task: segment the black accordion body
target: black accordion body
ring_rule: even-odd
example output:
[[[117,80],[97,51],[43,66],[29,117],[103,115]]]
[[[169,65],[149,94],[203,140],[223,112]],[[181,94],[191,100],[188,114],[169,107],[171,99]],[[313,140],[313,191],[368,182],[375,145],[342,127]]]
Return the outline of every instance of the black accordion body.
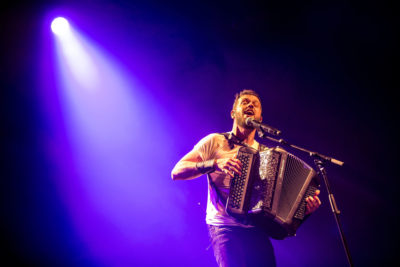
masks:
[[[241,147],[238,152],[238,158],[243,164],[241,176],[236,175],[231,179],[230,190],[226,205],[226,212],[246,224],[255,225],[261,227],[266,230],[271,237],[275,239],[282,239],[294,235],[305,218],[306,204],[305,198],[313,195],[318,188],[319,184],[315,171],[303,161],[297,157],[278,147],[259,152],[249,147]]]

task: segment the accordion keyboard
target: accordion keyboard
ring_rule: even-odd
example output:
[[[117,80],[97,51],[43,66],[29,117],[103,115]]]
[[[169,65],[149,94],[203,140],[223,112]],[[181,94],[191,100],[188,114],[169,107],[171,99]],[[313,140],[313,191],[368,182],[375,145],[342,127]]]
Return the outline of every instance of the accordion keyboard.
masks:
[[[251,183],[250,178],[251,178],[250,174],[255,157],[258,152],[250,148],[240,148],[237,158],[241,161],[242,165],[241,175],[236,174],[231,180],[230,191],[227,203],[227,209],[228,213],[233,214],[243,214],[247,213],[247,209],[246,205],[248,205],[247,192],[249,190],[251,190]]]

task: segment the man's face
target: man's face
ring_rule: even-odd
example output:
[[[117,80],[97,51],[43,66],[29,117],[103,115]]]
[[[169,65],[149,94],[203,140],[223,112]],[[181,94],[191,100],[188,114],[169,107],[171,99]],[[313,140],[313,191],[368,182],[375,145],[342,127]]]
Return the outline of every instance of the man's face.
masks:
[[[256,120],[261,121],[262,121],[261,111],[262,112],[261,104],[257,96],[251,95],[242,95],[238,100],[235,110],[232,110],[231,114],[232,118],[236,120],[238,125],[244,128],[252,128],[248,126],[245,123],[246,118],[251,117]]]

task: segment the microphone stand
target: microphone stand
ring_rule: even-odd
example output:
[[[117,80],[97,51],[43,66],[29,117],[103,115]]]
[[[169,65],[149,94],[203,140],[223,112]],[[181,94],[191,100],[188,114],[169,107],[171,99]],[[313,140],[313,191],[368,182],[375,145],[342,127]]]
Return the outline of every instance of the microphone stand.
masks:
[[[349,265],[353,266],[352,260],[348,246],[342,227],[340,219],[340,211],[337,205],[328,180],[327,173],[325,169],[325,164],[330,162],[331,163],[341,166],[345,163],[338,160],[306,149],[289,143],[282,139],[277,139],[266,135],[266,132],[261,129],[257,130],[259,138],[267,139],[280,144],[286,146],[293,148],[306,153],[313,158],[315,164],[318,170],[318,174],[322,177],[327,190],[330,206],[335,218],[336,223],[346,255]]]

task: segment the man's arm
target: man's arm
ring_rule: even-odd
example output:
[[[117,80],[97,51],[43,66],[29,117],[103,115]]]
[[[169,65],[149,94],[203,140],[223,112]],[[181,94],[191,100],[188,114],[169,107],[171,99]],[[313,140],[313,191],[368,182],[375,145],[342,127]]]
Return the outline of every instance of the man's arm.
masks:
[[[233,158],[213,159],[203,161],[199,154],[196,150],[193,150],[187,154],[176,164],[171,173],[172,180],[188,180],[196,178],[202,175],[216,170],[223,172],[232,177],[236,174],[241,175],[242,163],[234,156]]]
[[[202,162],[202,160],[198,152],[194,150],[193,150],[187,154],[176,164],[171,173],[171,176],[173,180],[188,180],[196,178],[202,175],[203,174],[200,169],[199,169],[197,164]],[[212,165],[213,168],[215,164],[215,160]]]

